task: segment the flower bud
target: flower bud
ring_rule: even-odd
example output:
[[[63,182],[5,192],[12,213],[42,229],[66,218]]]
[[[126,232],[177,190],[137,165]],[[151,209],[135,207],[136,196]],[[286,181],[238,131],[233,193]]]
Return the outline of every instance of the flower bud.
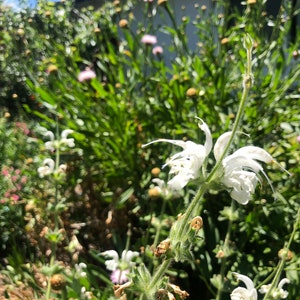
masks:
[[[246,34],[244,38],[243,45],[245,49],[251,51],[253,47],[253,40],[249,34]]]
[[[293,258],[293,254],[292,251],[288,250],[290,249],[283,248],[279,250],[278,253],[278,257],[281,259],[285,259],[287,261],[291,260]]]

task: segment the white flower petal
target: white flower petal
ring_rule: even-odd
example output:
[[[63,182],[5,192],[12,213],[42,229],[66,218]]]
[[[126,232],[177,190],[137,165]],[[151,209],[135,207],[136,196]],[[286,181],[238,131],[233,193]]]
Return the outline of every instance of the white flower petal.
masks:
[[[61,134],[62,139],[66,139],[68,135],[74,132],[74,131],[70,129],[65,129],[67,130],[63,130]]]
[[[182,141],[183,140],[179,140],[163,139],[159,139],[152,141],[146,144],[142,145],[142,148],[144,148],[151,144],[159,142],[165,142],[173,144],[177,146],[179,146],[183,148],[187,147],[186,146],[186,142]]]
[[[203,131],[204,131],[206,138],[205,144],[204,145],[206,152],[206,157],[209,154],[212,148],[212,138],[211,133],[207,125],[204,121],[200,119],[202,122],[202,124],[198,124],[199,128]]]
[[[49,137],[51,141],[54,141],[55,137],[53,132],[51,131],[46,131],[44,134],[44,136]]]
[[[236,272],[231,273],[238,279],[238,280],[243,281],[247,288],[247,290],[250,290],[254,289],[254,284],[252,280],[247,276],[240,274]]]
[[[114,250],[107,250],[109,251],[102,252],[101,255],[112,258],[111,260],[106,260],[105,263],[107,269],[111,271],[113,271],[117,269],[119,261],[119,257],[118,253]]]
[[[290,283],[290,280],[286,278],[284,278],[279,282],[278,287],[280,289],[282,289],[283,285],[286,284]]]
[[[228,142],[231,136],[232,132],[230,131],[221,135],[217,140],[214,147],[214,156],[217,161],[218,161],[223,153]]]
[[[231,300],[257,300],[257,292],[254,286],[254,284],[252,280],[247,276],[234,272],[233,271],[233,275],[237,277],[238,280],[243,281],[246,286],[247,289],[239,287],[234,290],[230,296],[231,296]]]
[[[253,146],[246,146],[244,147],[243,147],[234,152],[234,155],[239,155],[247,157],[250,159],[254,160],[258,160],[266,163],[270,163],[274,161],[272,157],[268,152],[263,149],[259,147]]]
[[[121,258],[121,260],[126,262],[129,263],[133,260],[132,259],[139,256],[139,252],[128,250],[129,251],[124,250],[122,253]]]

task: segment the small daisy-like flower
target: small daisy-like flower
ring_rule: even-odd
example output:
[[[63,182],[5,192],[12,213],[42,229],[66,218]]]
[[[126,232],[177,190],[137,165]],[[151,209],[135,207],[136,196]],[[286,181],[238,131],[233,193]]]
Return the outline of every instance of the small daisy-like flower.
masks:
[[[233,290],[230,296],[231,300],[257,300],[257,292],[255,288],[254,289],[254,284],[252,280],[248,277],[244,275],[237,273],[233,273],[233,274],[238,280],[243,281],[246,286],[246,288],[242,287],[238,287]]]
[[[123,250],[122,254],[120,259],[118,253],[114,250],[109,250],[104,252],[100,254],[106,257],[110,257],[111,259],[105,261],[105,265],[107,269],[107,270],[112,271],[110,278],[113,283],[116,284],[121,284],[128,281],[128,274],[130,273],[130,269],[136,264],[132,261],[135,257],[139,257],[139,253],[138,252],[127,250],[129,251]]]
[[[206,137],[206,141],[204,145],[198,144],[191,141],[174,140],[164,139],[159,139],[151,142],[142,146],[145,147],[153,143],[160,142],[164,142],[171,143],[184,149],[180,152],[172,156],[166,163],[163,167],[170,166],[170,170],[169,174],[174,175],[172,179],[168,181],[168,185],[172,190],[177,191],[183,188],[190,181],[199,177],[200,170],[205,160],[212,148],[212,137],[209,129],[207,125],[201,120],[202,124],[198,124],[200,129],[205,133]]]

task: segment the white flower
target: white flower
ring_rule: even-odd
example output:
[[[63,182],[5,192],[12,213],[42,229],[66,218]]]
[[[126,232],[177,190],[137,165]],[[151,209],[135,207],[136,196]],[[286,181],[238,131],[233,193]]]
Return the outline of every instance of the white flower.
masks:
[[[113,283],[122,283],[128,281],[127,275],[129,274],[130,268],[134,266],[136,264],[132,261],[135,257],[139,256],[139,253],[135,251],[125,250],[122,252],[121,259],[119,259],[119,257],[118,253],[114,250],[107,250],[109,251],[102,252],[101,255],[112,258],[113,259],[106,260],[105,263],[106,268],[110,271],[112,271],[111,275],[111,279]]]
[[[49,158],[48,158],[43,161],[43,166],[38,168],[39,177],[43,178],[44,177],[51,174],[55,173],[62,174],[66,173],[67,167],[67,165],[63,164],[59,165],[57,170],[56,168],[55,170],[55,163],[53,159]]]
[[[86,277],[86,272],[84,271],[87,267],[88,266],[84,263],[82,262],[78,264],[75,264],[75,269],[78,276],[79,278],[83,277],[82,278]]]
[[[43,166],[38,168],[38,172],[40,177],[43,178],[43,177],[53,173],[54,172],[54,168],[55,164],[54,160],[48,158],[43,161]]]
[[[189,181],[198,178],[200,169],[202,166],[205,159],[208,155],[212,148],[212,137],[209,129],[207,125],[201,120],[202,124],[198,124],[200,129],[205,133],[206,137],[206,141],[204,145],[197,144],[191,141],[187,141],[164,139],[159,139],[151,142],[142,146],[142,147],[146,147],[150,144],[158,142],[167,142],[183,148],[183,151],[177,153],[170,158],[163,167],[170,166],[171,168],[169,174],[174,175],[172,179],[168,181],[168,184],[174,191],[182,189]]]
[[[270,295],[271,298],[272,296],[272,299],[277,299],[281,298],[282,299],[286,299],[288,296],[288,292],[282,288],[284,284],[291,282],[286,277],[279,282],[278,287],[273,290]],[[271,287],[271,284],[267,284],[269,285],[263,285],[259,290],[259,292],[263,294],[267,294],[269,291]]]
[[[73,133],[73,130],[69,129],[67,129],[62,131],[60,140],[55,140],[54,132],[48,131],[43,135],[50,138],[50,141],[45,142],[45,148],[50,151],[52,152],[61,147],[62,146],[75,147],[74,138],[67,138],[69,134]]]
[[[247,204],[251,198],[259,181],[258,173],[262,173],[267,180],[274,192],[272,185],[262,167],[257,161],[266,163],[270,163],[274,161],[270,154],[261,148],[253,146],[247,146],[239,149],[232,154],[226,157],[222,160],[223,172],[221,182],[229,190],[232,198],[242,204]],[[232,132],[227,132],[219,137],[214,148],[214,155],[217,161],[220,159]]]
[[[64,145],[66,145],[71,148],[75,146],[74,139],[75,138],[67,138],[68,135],[74,132],[74,131],[70,129],[65,129],[67,130],[63,130],[61,134],[61,138],[60,143]]]
[[[246,287],[247,288],[239,287],[235,288],[231,294],[231,296],[230,294],[231,300],[257,300],[257,292],[255,288],[254,287],[253,281],[248,277],[247,276],[236,273],[232,273],[237,277],[237,279],[242,281],[245,283]]]
[[[153,180],[152,178],[152,182],[156,184],[156,186],[152,188],[155,189],[160,196],[165,199],[169,199],[172,197],[176,198],[179,194],[177,190],[173,191],[170,186],[166,184],[164,180],[158,178],[154,178]]]
[[[53,132],[49,131],[48,131],[43,135],[50,138],[50,141],[45,142],[45,148],[50,151],[54,151],[56,147],[55,146],[55,137]]]

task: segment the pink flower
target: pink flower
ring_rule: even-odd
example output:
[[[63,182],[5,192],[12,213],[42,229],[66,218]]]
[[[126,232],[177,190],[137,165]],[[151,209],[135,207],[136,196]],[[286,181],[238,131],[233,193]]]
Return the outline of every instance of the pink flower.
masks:
[[[119,258],[119,254],[114,250],[107,250],[109,251],[102,252],[101,255],[111,258],[105,261],[106,268],[111,271],[111,273],[110,278],[113,283],[123,283],[128,281],[128,274],[130,273],[130,269],[136,264],[132,261],[134,258],[139,256],[139,253],[134,251],[128,250],[129,251],[125,250],[122,252],[121,258]]]
[[[2,170],[2,176],[3,174],[6,178],[9,174],[9,172],[8,168],[6,168]]]
[[[23,185],[24,184],[27,182],[27,177],[26,176],[22,176],[20,181]]]
[[[128,277],[126,276],[130,273],[129,269],[123,270],[117,269],[111,273],[110,277],[111,281],[115,284],[120,284],[124,283],[128,281]]]
[[[157,39],[156,36],[151,35],[147,34],[143,36],[141,40],[141,42],[147,45],[152,45],[157,43]]]
[[[17,202],[18,201],[20,197],[18,195],[14,194],[11,195],[11,200],[14,200],[12,201]]]
[[[80,72],[78,76],[78,81],[81,82],[89,80],[96,77],[96,73],[94,71],[90,69],[86,69],[86,70]]]
[[[22,122],[16,122],[16,124],[15,124],[17,128],[19,128],[25,135],[29,135],[30,131],[28,128],[26,123]]]
[[[163,48],[160,46],[156,46],[152,49],[152,53],[155,55],[159,55],[163,53]]]
[[[300,135],[298,135],[296,139],[298,143],[299,142],[300,144]]]

